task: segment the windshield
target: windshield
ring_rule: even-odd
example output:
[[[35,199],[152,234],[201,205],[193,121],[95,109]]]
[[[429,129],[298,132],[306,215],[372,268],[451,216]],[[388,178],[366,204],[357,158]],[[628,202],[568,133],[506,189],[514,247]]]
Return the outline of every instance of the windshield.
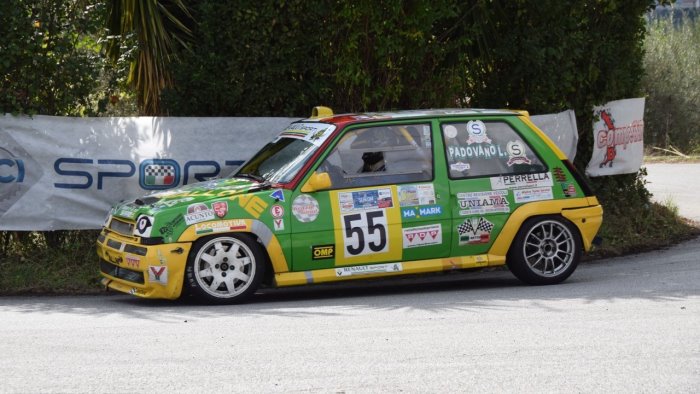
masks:
[[[234,176],[260,177],[271,183],[286,183],[291,181],[308,160],[331,134],[335,129],[334,125],[319,123],[294,123],[287,128],[274,140],[266,145],[237,171]]]

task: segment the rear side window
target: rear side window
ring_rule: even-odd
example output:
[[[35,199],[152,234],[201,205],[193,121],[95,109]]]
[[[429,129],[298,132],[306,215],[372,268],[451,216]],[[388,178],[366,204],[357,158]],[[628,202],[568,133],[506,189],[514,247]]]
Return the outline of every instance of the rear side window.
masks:
[[[430,129],[430,124],[414,124],[412,125],[397,125],[372,127],[351,130],[345,133],[331,153],[318,168],[320,171],[329,173],[333,189],[411,182],[431,181],[433,174],[432,145]]]
[[[545,171],[546,167],[530,147],[510,125],[504,122],[494,121],[485,122],[477,120],[466,122],[442,124],[442,133],[444,141],[450,178],[457,179],[505,174],[520,174],[533,173]]]

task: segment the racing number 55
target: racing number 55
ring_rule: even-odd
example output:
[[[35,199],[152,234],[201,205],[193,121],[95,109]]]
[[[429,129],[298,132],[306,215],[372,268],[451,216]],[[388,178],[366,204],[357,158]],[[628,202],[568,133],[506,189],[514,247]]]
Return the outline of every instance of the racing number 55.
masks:
[[[379,253],[387,250],[387,219],[383,210],[377,210],[345,215],[343,216],[344,232],[345,256],[350,257],[374,253]]]

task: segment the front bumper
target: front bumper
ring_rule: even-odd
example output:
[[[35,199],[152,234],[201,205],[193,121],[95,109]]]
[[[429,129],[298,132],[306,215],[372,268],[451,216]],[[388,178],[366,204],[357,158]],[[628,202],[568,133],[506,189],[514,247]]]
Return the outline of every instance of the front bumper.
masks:
[[[135,238],[128,237],[103,229],[96,243],[97,253],[100,259],[100,268],[103,284],[111,289],[145,298],[176,299],[181,295],[187,258],[191,247],[191,243],[173,243],[154,245],[142,245]]]

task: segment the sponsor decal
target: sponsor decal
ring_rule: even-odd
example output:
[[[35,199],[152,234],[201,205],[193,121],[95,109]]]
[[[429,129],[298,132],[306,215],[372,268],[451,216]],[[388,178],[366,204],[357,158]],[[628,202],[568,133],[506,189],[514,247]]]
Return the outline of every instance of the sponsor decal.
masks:
[[[497,190],[493,191],[474,192],[462,193],[457,193],[457,201],[460,209],[459,214],[463,216],[472,215],[494,213],[506,213],[510,212],[510,207],[507,199],[508,191],[506,190]]]
[[[521,189],[514,190],[514,198],[516,203],[525,203],[529,202],[545,200],[549,200],[553,199],[552,188],[550,187],[539,187],[541,188]]]
[[[553,186],[552,174],[548,172],[546,173],[525,174],[517,175],[511,175],[492,177],[490,179],[491,185],[493,190],[510,189],[520,188],[543,187],[549,187]]]
[[[526,149],[524,143],[521,141],[518,140],[514,141],[509,141],[507,144],[507,151],[509,158],[507,164],[509,167],[518,164],[531,164],[531,160],[526,157]]]
[[[268,203],[261,198],[257,196],[253,195],[239,195],[234,197],[238,202],[240,207],[241,207],[252,216],[257,219],[258,219],[263,212],[267,209]]]
[[[273,219],[274,229],[276,231],[280,231],[284,230],[284,220],[280,218],[281,219]]]
[[[162,208],[167,208],[172,207],[176,205],[194,200],[194,197],[185,197],[183,198],[177,198],[170,200],[163,201],[163,200],[160,201],[155,204],[154,207],[159,209]]]
[[[476,244],[482,244],[490,242],[490,235],[494,227],[493,223],[482,217],[479,218],[469,218],[464,220],[464,222],[457,227],[459,238],[459,245]]]
[[[159,264],[164,265],[168,262],[162,253],[160,249],[157,250],[157,255],[159,262]]]
[[[379,253],[386,253],[389,249],[389,243],[391,239],[386,232],[389,228],[385,209],[370,211],[363,211],[355,213],[342,215],[341,218],[343,239],[344,257],[353,257],[370,254]]]
[[[150,237],[151,231],[153,227],[154,218],[150,216],[142,215],[138,219],[134,230],[138,236],[145,237]]]
[[[480,119],[475,121],[469,121],[467,124],[467,129],[469,136],[466,142],[469,145],[476,143],[491,143],[491,141],[488,137],[486,133],[486,125]]]
[[[335,257],[334,253],[335,249],[335,244],[329,244],[327,245],[320,245],[312,247],[312,259],[314,260],[327,259],[331,259]]]
[[[456,127],[452,125],[445,125],[443,131],[444,135],[446,138],[453,139],[457,137],[458,133],[458,131]]]
[[[187,211],[188,214],[197,212],[201,211],[205,211],[209,209],[209,208],[206,204],[202,203],[195,203],[197,204],[192,204],[188,206]]]
[[[566,182],[567,178],[563,168],[559,167],[556,167],[552,170],[552,174],[554,178],[557,182]]]
[[[116,213],[117,216],[120,216],[126,218],[133,219],[136,215],[136,211],[133,207],[129,206],[122,206]]]
[[[136,256],[127,254],[125,257],[124,261],[126,266],[132,268],[139,268],[141,259],[137,257]]]
[[[278,189],[269,195],[269,196],[274,199],[278,200],[280,202],[285,202],[285,199],[283,191],[284,190]]]
[[[566,197],[570,197],[575,196],[577,192],[574,184],[570,183],[561,183],[562,190],[564,194]]]
[[[293,202],[292,207],[292,212],[296,219],[303,223],[315,221],[318,216],[319,212],[319,206],[317,200],[309,195],[303,194],[296,197]]]
[[[460,162],[455,163],[450,165],[450,169],[454,171],[461,172],[465,171],[470,169],[470,164],[459,161]]]
[[[293,123],[278,136],[278,138],[286,137],[289,138],[301,139],[311,143],[316,146],[320,146],[332,133],[335,129],[336,126],[322,123]]]
[[[337,267],[335,271],[337,277],[343,277],[361,275],[375,274],[379,273],[398,272],[402,272],[402,263],[390,263],[388,264],[367,265],[361,266],[353,266],[338,268]]]
[[[145,295],[145,294],[142,290],[135,288],[131,288],[129,292],[130,295]]]
[[[175,228],[176,227],[181,224],[184,220],[183,216],[178,215],[169,222],[162,226],[159,230],[160,234],[164,236],[170,236],[172,235]]]
[[[146,160],[141,163],[139,169],[139,175],[140,185],[143,189],[152,190],[166,189],[176,186],[180,179],[179,170],[179,165],[176,161],[169,159],[152,159],[150,160]]]
[[[464,146],[448,146],[448,151],[451,161],[458,161],[469,159],[483,159],[502,158],[507,157],[507,152],[503,152],[499,145],[487,144],[481,144],[479,145],[462,147]]]
[[[284,215],[284,208],[280,205],[273,205],[270,210],[271,214],[273,217],[278,219],[283,217]]]
[[[245,220],[239,219],[235,219],[231,220],[226,220],[210,222],[195,224],[195,233],[198,234],[214,233],[236,231],[245,230],[247,227]]]
[[[438,205],[429,205],[431,206],[416,207],[406,208],[402,209],[402,218],[417,218],[424,217],[437,216],[442,215],[442,207]]]
[[[408,206],[424,205],[435,204],[436,200],[433,184],[420,184],[418,185],[399,185],[397,188],[399,202],[399,206],[403,207]]]
[[[198,211],[184,215],[185,222],[188,226],[194,224],[203,222],[215,219],[215,215],[214,211],[210,209]]]
[[[221,218],[225,217],[228,211],[228,203],[224,201],[218,201],[212,203],[212,209],[217,217]]]
[[[393,207],[393,202],[391,189],[387,188],[382,189],[378,189],[349,192],[342,192],[338,194],[340,209],[342,213],[346,213],[356,211],[361,211],[374,209],[389,208]]]
[[[157,283],[167,285],[168,281],[168,271],[167,266],[150,266],[148,271],[149,275],[149,283]]]
[[[441,225],[435,224],[436,225],[423,226],[403,229],[403,247],[404,249],[423,246],[442,244],[442,236]]]

